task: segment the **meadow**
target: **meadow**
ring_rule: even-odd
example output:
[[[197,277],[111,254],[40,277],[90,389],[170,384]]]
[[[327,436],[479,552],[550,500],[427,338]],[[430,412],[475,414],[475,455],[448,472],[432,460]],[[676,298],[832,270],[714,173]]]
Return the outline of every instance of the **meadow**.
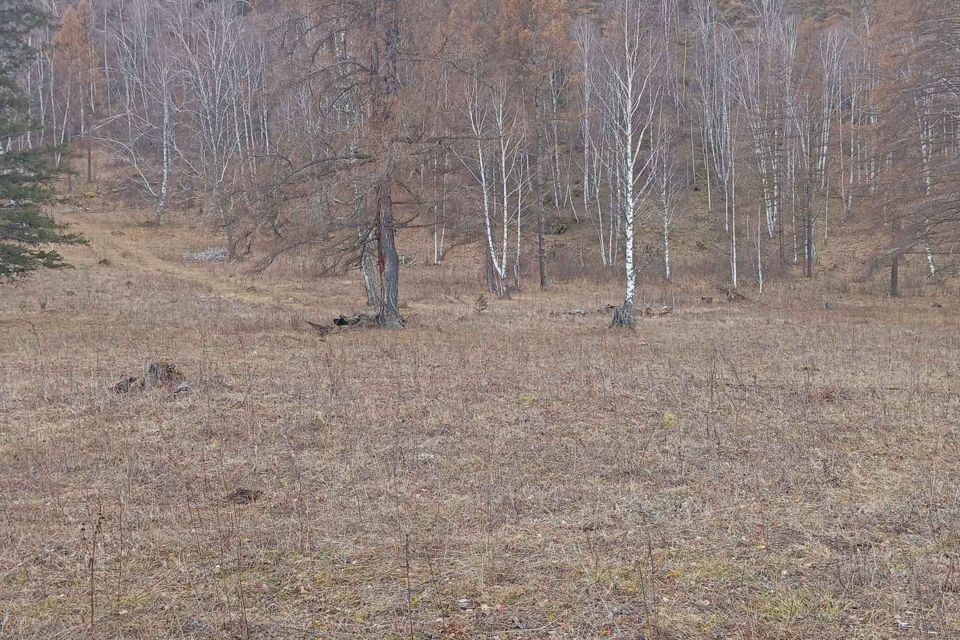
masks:
[[[91,210],[67,216],[92,244],[66,250],[76,269],[42,274],[0,291],[0,632],[2,638],[782,638],[947,638],[960,636],[960,324],[955,295],[940,289],[900,300],[832,287],[828,277],[772,283],[760,301],[728,302],[707,285],[642,285],[641,296],[671,303],[672,314],[639,319],[636,331],[612,330],[607,305],[619,303],[619,283],[567,282],[479,305],[480,275],[470,246],[446,267],[418,263],[402,270],[405,329],[316,331],[311,325],[363,308],[358,273],[311,278],[293,258],[261,275],[240,264],[184,262],[184,254],[217,239],[189,221],[155,228],[130,215]],[[174,363],[190,386],[180,394],[164,387],[117,394],[112,386],[154,360]]]

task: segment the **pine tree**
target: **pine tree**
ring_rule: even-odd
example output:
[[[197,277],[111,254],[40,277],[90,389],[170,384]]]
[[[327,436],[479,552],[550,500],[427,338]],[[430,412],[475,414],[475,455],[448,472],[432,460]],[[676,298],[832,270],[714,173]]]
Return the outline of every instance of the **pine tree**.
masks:
[[[50,184],[55,171],[48,151],[40,149],[19,149],[14,143],[31,125],[27,117],[27,100],[19,84],[19,74],[33,54],[27,42],[29,33],[44,23],[45,16],[28,0],[0,0],[0,280],[11,280],[42,268],[62,268],[67,266],[61,255],[47,247],[56,244],[76,244],[85,242],[79,235],[64,232],[63,227],[42,212],[42,205],[49,202],[52,196]]]

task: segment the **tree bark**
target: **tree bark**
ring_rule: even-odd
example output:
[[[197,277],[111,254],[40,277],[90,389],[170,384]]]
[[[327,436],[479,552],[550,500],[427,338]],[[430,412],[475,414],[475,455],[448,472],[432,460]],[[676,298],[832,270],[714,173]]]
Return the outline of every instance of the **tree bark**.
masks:
[[[893,234],[893,239],[897,246],[891,260],[890,281],[890,297],[900,297],[899,275],[900,263],[899,236],[902,226],[901,218],[896,214],[892,221],[891,229]]]
[[[635,311],[633,301],[627,301],[615,309],[611,327],[615,327],[630,328],[634,328],[635,324]]]
[[[537,133],[536,165],[538,198],[537,202],[538,218],[537,230],[538,242],[538,261],[539,285],[541,289],[547,288],[546,263],[546,243],[545,239],[546,233],[545,211],[544,174],[542,157],[543,153],[543,147],[542,132],[538,126]]]
[[[379,288],[375,266],[370,230],[363,230],[360,232],[361,254],[360,260],[361,272],[367,298],[367,304],[372,308],[379,308],[380,301]]]
[[[890,297],[900,297],[899,278],[900,257],[899,253],[895,253],[891,259],[890,282]]]
[[[386,327],[401,327],[404,323],[399,311],[399,258],[395,241],[395,223],[393,213],[391,191],[395,167],[392,159],[388,159],[386,169],[377,187],[378,209],[378,265],[380,277],[380,309],[376,319],[379,326]]]
[[[786,261],[784,243],[784,232],[783,228],[784,224],[782,217],[782,211],[781,211],[776,223],[777,226],[779,257],[781,271],[785,269]]]
[[[390,138],[395,135],[395,108],[399,89],[398,66],[400,38],[399,0],[384,0],[372,8],[371,17],[374,33],[382,32],[384,52],[382,58],[379,43],[375,42],[371,51],[370,73],[371,77],[371,104],[374,115],[372,119],[373,128],[382,136]],[[380,327],[403,327],[403,320],[399,311],[399,260],[395,238],[395,221],[391,193],[396,171],[396,148],[389,138],[381,147],[382,169],[376,186],[377,212],[378,267],[380,279],[380,309],[375,319]]]

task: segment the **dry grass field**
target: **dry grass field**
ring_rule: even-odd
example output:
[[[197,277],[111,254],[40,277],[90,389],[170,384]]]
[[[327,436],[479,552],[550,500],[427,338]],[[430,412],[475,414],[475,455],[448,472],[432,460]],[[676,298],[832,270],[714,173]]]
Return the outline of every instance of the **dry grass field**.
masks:
[[[323,280],[299,275],[294,263],[255,277],[236,265],[186,263],[183,254],[217,242],[186,223],[150,228],[129,216],[83,213],[68,216],[92,245],[68,251],[76,270],[43,274],[0,293],[0,638],[304,638],[665,638],[960,638],[960,316],[956,295],[941,290],[899,301],[832,289],[827,281],[781,281],[758,302],[701,304],[698,287],[678,288],[673,315],[640,320],[636,333],[609,330],[609,314],[592,312],[618,300],[617,288],[575,281],[474,310],[480,287],[476,268],[412,266],[400,282],[409,327],[398,331],[352,330],[322,336],[308,326],[361,308],[357,274]],[[112,385],[157,359],[175,363],[190,382],[190,392],[113,393]]]

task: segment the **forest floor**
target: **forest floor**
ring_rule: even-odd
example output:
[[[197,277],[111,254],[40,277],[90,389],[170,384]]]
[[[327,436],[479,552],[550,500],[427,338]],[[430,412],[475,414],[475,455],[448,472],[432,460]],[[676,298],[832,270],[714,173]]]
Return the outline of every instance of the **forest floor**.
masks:
[[[362,309],[358,274],[317,280],[280,268],[255,276],[234,264],[185,262],[184,256],[217,240],[187,223],[155,228],[117,214],[86,212],[65,217],[92,242],[68,252],[76,268],[0,289],[0,638],[749,638],[957,638],[960,627],[960,300],[941,288],[900,300],[840,291],[823,278],[772,285],[760,301],[725,302],[714,287],[645,288],[645,295],[677,303],[672,315],[641,319],[635,332],[611,330],[606,305],[618,302],[618,287],[574,281],[474,308],[480,285],[476,268],[415,266],[403,270],[404,330],[319,333],[308,325]],[[158,359],[175,363],[191,384],[188,394],[159,389],[117,395],[112,386]]]

